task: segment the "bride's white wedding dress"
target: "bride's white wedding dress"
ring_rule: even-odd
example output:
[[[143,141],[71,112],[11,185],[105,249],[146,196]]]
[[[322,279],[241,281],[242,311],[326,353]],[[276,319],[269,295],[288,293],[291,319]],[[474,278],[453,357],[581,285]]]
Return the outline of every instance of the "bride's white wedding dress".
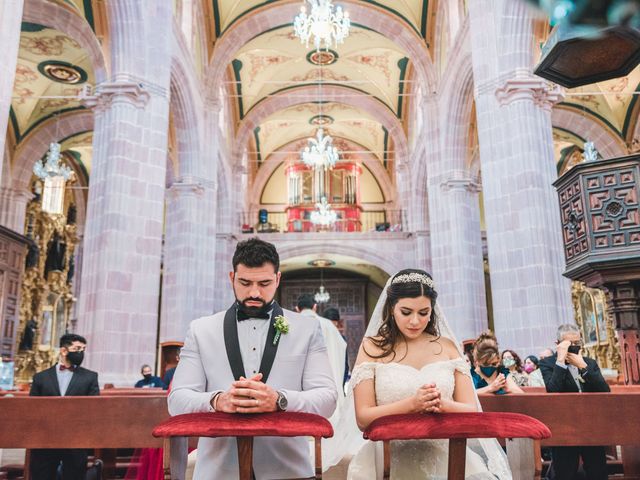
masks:
[[[363,380],[374,379],[377,405],[382,405],[392,403],[414,395],[423,384],[434,383],[440,390],[443,399],[452,400],[455,386],[455,370],[470,377],[470,366],[461,358],[430,363],[418,370],[411,366],[394,362],[364,362],[354,368],[351,379],[351,389]],[[403,480],[426,479],[446,479],[448,464],[448,440],[391,441],[391,478]],[[353,458],[349,466],[348,480],[363,480],[382,479],[383,465],[382,442],[372,442],[368,441]],[[509,471],[505,472],[503,462],[489,462],[467,446],[466,467],[466,479],[482,480],[500,478],[510,478]]]

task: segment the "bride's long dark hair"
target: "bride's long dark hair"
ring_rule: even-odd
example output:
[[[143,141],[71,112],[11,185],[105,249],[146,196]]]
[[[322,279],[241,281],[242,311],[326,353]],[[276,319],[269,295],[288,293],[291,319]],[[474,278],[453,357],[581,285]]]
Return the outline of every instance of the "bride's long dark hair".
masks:
[[[395,321],[393,314],[393,310],[400,299],[407,298],[417,298],[423,296],[430,298],[432,308],[429,322],[425,328],[424,332],[437,337],[432,341],[437,341],[440,337],[435,308],[437,296],[437,292],[432,288],[426,284],[419,281],[413,282],[403,282],[393,283],[394,279],[402,275],[416,274],[425,276],[432,279],[431,275],[422,270],[416,269],[406,269],[400,271],[395,275],[386,291],[387,297],[382,312],[382,322],[376,337],[368,337],[373,344],[381,350],[381,353],[374,355],[369,354],[363,346],[365,352],[372,358],[382,358],[392,355],[394,360],[396,353],[396,344],[400,341],[406,342],[405,337],[399,329]]]

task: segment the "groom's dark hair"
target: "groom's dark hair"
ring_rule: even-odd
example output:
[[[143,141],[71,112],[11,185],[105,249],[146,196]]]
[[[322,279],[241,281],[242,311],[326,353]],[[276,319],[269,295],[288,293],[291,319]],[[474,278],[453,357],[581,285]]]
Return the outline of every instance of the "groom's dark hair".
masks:
[[[266,263],[271,263],[274,267],[275,272],[279,272],[279,256],[274,245],[268,242],[263,241],[256,237],[238,243],[232,261],[234,272],[237,271],[237,265],[242,264],[250,268],[257,268],[262,266]]]

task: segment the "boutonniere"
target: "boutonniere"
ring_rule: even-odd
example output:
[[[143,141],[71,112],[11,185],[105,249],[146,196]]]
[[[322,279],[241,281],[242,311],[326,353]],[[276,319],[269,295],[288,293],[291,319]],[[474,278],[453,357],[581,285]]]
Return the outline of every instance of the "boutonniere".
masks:
[[[276,330],[276,333],[273,341],[273,345],[276,345],[279,339],[282,334],[288,334],[290,326],[288,322],[284,316],[279,315],[275,317],[274,326]]]

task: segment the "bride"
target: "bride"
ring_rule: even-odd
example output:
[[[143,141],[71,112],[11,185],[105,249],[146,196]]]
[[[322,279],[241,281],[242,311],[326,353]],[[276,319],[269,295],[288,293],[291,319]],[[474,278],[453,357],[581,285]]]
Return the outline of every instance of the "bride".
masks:
[[[476,412],[480,407],[470,375],[470,367],[462,357],[460,349],[436,303],[437,295],[433,280],[424,270],[401,270],[388,281],[375,310],[360,349],[350,382],[350,394],[355,402],[355,416],[359,429],[364,430],[376,419],[386,415],[416,413],[437,415],[442,412]],[[448,440],[443,440],[391,441],[391,476],[397,479],[446,479],[448,463]],[[466,479],[511,479],[511,475],[503,452],[496,441],[490,440],[469,440],[466,459]],[[382,478],[382,443],[367,441],[353,458],[349,466],[348,479],[354,480]]]

